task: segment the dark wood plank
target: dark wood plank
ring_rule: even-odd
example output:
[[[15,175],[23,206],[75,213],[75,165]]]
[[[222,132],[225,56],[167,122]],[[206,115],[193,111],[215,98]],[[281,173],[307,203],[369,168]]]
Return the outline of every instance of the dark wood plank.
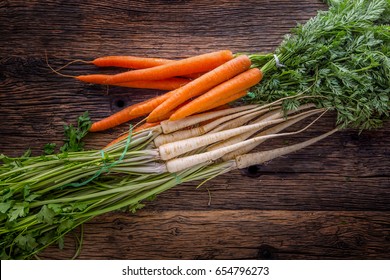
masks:
[[[4,36],[14,43],[3,47],[10,51],[12,55],[27,55],[42,56],[44,50],[66,58],[85,58],[105,54],[118,54],[129,53],[139,55],[156,55],[172,58],[228,47],[234,51],[272,51],[275,46],[275,37],[279,41],[297,21],[304,22],[318,10],[326,7],[320,1],[304,0],[297,3],[291,0],[269,1],[216,1],[212,3],[208,1],[126,1],[78,1],[74,0],[68,1],[51,0],[42,2],[38,0],[28,2],[17,0],[15,1],[3,1],[1,29]]]
[[[106,215],[87,224],[85,228],[84,248],[79,259],[235,259],[385,259],[389,257],[390,243],[390,228],[386,226],[390,218],[389,213],[337,211],[333,212],[321,211],[283,211],[223,210],[210,212],[198,211],[173,211],[155,212],[141,211],[133,217],[125,214],[117,215],[113,218]],[[55,248],[51,248],[40,257],[47,258],[69,258],[75,250],[69,238],[68,251],[61,251]],[[101,232],[107,233],[102,236]]]
[[[136,215],[115,213],[97,218],[86,225],[85,244],[81,258],[154,258],[260,258],[267,255],[277,258],[387,258],[389,246],[390,164],[390,123],[386,123],[383,129],[359,133],[351,130],[340,132],[306,149],[249,170],[235,171],[215,179],[196,190],[197,182],[183,184],[158,196]],[[271,52],[297,22],[304,22],[326,6],[318,0],[238,1],[82,1],[39,0],[25,1],[0,1],[0,112],[0,153],[17,156],[29,148],[37,155],[45,143],[54,142],[61,146],[63,125],[73,121],[87,109],[95,121],[121,109],[119,99],[126,106],[156,95],[160,91],[110,88],[108,95],[105,87],[84,84],[52,73],[45,61],[45,51],[52,67],[57,68],[74,59],[89,60],[97,56],[121,54],[181,58],[214,50],[228,48],[235,52]],[[300,141],[328,130],[334,126],[334,116],[327,114],[314,128],[299,136],[267,142],[265,147],[270,148],[289,142]],[[117,128],[87,136],[87,148],[100,148],[126,128],[127,124]],[[75,64],[63,70],[64,74],[76,75],[96,71],[91,65]],[[67,258],[74,252],[71,246],[62,251],[51,249],[44,254],[51,258]]]

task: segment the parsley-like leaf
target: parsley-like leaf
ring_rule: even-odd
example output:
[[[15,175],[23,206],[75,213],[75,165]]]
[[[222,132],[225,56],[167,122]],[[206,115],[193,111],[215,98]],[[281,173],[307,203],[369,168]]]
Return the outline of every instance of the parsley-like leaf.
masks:
[[[35,238],[28,234],[29,235],[20,235],[15,238],[15,240],[14,240],[18,247],[28,251],[33,251],[38,245],[38,244],[35,239]]]
[[[41,222],[43,222],[49,225],[52,225],[53,223],[53,218],[54,218],[56,214],[53,210],[49,208],[45,205],[44,205],[38,213],[37,216],[37,220]]]
[[[59,225],[57,229],[58,234],[59,233],[62,233],[67,231],[73,227],[74,221],[70,220],[67,219],[67,220],[62,221]]]
[[[83,150],[84,144],[81,140],[86,136],[90,128],[92,123],[91,122],[88,112],[84,112],[83,115],[79,116],[77,122],[77,127],[74,127],[72,124],[68,125],[64,125],[65,143],[60,149],[61,152],[75,152]]]
[[[46,155],[50,155],[54,153],[56,146],[56,144],[54,143],[47,143],[46,145],[45,143],[44,150],[44,154]]]
[[[6,202],[4,202],[0,203],[0,213],[7,213],[7,211],[11,208],[12,204],[12,202],[10,201]]]
[[[20,203],[15,203],[14,205],[9,212],[8,217],[9,215],[9,220],[10,222],[15,220],[19,217],[24,217],[28,212],[29,211],[28,206],[29,205],[27,202],[24,202]]]

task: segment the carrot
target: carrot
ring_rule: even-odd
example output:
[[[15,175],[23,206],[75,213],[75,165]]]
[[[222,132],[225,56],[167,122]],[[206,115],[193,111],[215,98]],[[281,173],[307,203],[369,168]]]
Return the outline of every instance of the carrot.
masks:
[[[179,106],[172,110],[166,113],[161,115],[157,118],[156,118],[150,123],[156,122],[160,122],[166,120],[168,120],[172,114],[174,114],[177,110],[183,106],[184,106],[190,102],[191,101],[187,101],[183,103],[179,105]],[[149,122],[148,119],[147,122]]]
[[[138,88],[148,89],[169,90],[173,90],[178,88],[186,84],[191,81],[189,79],[181,78],[169,78],[162,80],[148,80],[132,81],[124,83],[110,84],[110,85],[123,87]],[[105,81],[113,75],[97,74],[91,74],[89,75],[84,75],[76,76],[75,78],[81,81],[89,83],[100,84],[106,84]]]
[[[82,75],[76,76],[74,78],[80,81],[89,83],[100,84],[105,84],[104,81],[106,81],[112,75],[102,74],[90,74],[86,75]]]
[[[257,68],[252,68],[217,86],[201,96],[197,98],[185,106],[184,106],[177,111],[170,118],[170,120],[177,120],[196,113],[203,111],[208,108],[209,104],[214,103],[228,95],[230,96],[248,89],[253,86],[260,82],[262,78],[262,72]]]
[[[99,57],[91,61],[88,61],[80,59],[76,59],[69,62],[56,70],[58,71],[70,65],[78,62],[88,64],[93,64],[98,67],[115,67],[137,69],[141,69],[153,67],[173,62],[174,60],[158,58],[141,57],[133,56],[105,56]]]
[[[251,63],[250,59],[245,55],[241,55],[231,60],[216,68],[196,79],[190,82],[184,86],[176,90],[175,94],[174,94],[167,100],[156,108],[148,117],[148,121],[152,122],[160,116],[172,110],[184,102],[194,97],[204,93],[211,89],[217,85],[226,81],[232,78],[238,74],[246,70],[250,67]]]
[[[138,114],[143,116],[150,113],[152,111],[158,106],[166,100],[173,94],[174,94],[176,90],[172,91],[171,91],[164,94],[151,99],[150,98],[150,102],[142,102],[138,104],[136,104],[137,106],[133,109],[133,113]]]
[[[221,107],[221,109],[225,109],[229,108],[228,103],[232,102],[238,99],[247,95],[248,91],[246,90],[239,92],[228,96],[215,102],[215,103],[210,104],[201,111],[196,112],[198,113],[217,109]]]
[[[108,117],[94,123],[92,125],[89,132],[94,132],[106,130],[112,128],[128,121],[148,114],[160,104],[168,98],[174,91],[172,91],[162,95],[158,96],[136,104],[130,106]]]
[[[60,68],[61,69],[74,62],[78,62],[91,63],[99,67],[115,67],[137,69],[144,69],[162,65],[170,63],[176,60],[157,58],[140,57],[132,56],[103,56],[105,57],[100,57],[90,61],[79,60],[75,60]],[[200,72],[198,73],[192,73],[187,75],[183,75],[184,78],[194,79],[199,77],[206,72]],[[110,77],[107,76],[106,79]]]
[[[90,62],[96,66],[101,67],[116,67],[136,69],[144,69],[162,65],[170,63],[176,60],[157,58],[140,57],[132,56],[106,56],[104,57],[97,58]],[[199,77],[205,73],[203,71],[198,73],[192,73],[187,75],[183,75],[183,77],[194,79]]]
[[[137,132],[150,128],[154,127],[160,124],[160,122],[157,122],[153,123],[144,123],[141,125],[132,130],[133,133]],[[129,132],[127,132],[121,135],[117,138],[112,141],[103,148],[106,148],[113,145],[113,144],[117,143],[122,140],[127,138],[129,134]]]
[[[145,69],[134,70],[114,75],[106,80],[106,83],[113,84],[137,80],[156,80],[196,73],[208,71],[232,59],[233,55],[231,51],[223,50],[224,51],[213,52],[176,61],[166,64]]]
[[[97,58],[92,61],[93,64],[99,67],[118,67],[136,69],[141,69],[153,67],[162,65],[170,63],[174,61],[173,60],[158,58],[139,57],[135,56],[106,56]]]
[[[177,89],[183,86],[191,81],[191,80],[183,78],[166,78],[168,79],[160,80],[149,80],[133,81],[122,83],[114,84],[114,86],[126,87],[135,88],[151,89],[164,90],[172,90]]]

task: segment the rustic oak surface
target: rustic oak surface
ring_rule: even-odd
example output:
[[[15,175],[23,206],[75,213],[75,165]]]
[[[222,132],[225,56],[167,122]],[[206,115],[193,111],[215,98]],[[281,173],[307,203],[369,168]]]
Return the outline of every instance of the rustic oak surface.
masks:
[[[340,132],[313,146],[263,165],[221,176],[196,189],[197,182],[184,184],[164,193],[137,213],[113,213],[95,218],[85,225],[84,244],[80,259],[344,259],[386,259],[390,257],[390,122],[382,130],[359,132],[351,130]],[[228,1],[30,1],[0,1],[0,153],[17,156],[30,147],[36,155],[46,142],[55,142],[61,146],[63,124],[72,122],[83,112],[88,110],[93,120],[98,120],[129,105],[160,93],[156,91],[114,88],[107,89],[101,86],[88,85],[52,73],[45,61],[45,51],[51,66],[58,68],[73,59],[89,60],[98,56],[123,54],[169,58],[180,58],[221,49],[230,49],[234,52],[271,52],[297,22],[303,23],[325,6],[318,0]],[[300,136],[269,142],[269,146],[276,146],[286,141],[293,142],[305,139],[331,129],[334,123],[334,116],[330,113],[322,119],[317,127]],[[97,133],[87,138],[87,148],[100,148],[128,126],[124,125],[104,133]],[[71,234],[64,250],[51,247],[41,254],[42,258],[69,259],[74,252],[74,242]],[[96,71],[94,66],[75,64],[63,70],[64,74],[74,75]]]

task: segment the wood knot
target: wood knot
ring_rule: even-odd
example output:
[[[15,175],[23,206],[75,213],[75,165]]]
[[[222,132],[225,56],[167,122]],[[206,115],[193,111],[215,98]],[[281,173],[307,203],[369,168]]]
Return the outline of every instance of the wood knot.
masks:
[[[114,111],[117,111],[122,109],[127,106],[127,102],[126,102],[125,98],[120,97],[116,97],[111,100],[111,106]]]
[[[123,220],[122,222],[120,219],[116,219],[113,223],[113,227],[117,230],[121,230],[119,231],[123,230],[124,226]]]
[[[175,227],[171,229],[171,235],[176,236],[180,235],[181,231],[179,228]]]
[[[336,248],[341,249],[346,249],[350,248],[349,244],[344,241],[340,240],[341,241],[337,241],[335,245]]]
[[[277,259],[277,250],[276,248],[269,245],[264,244],[259,247],[259,248],[257,256],[257,259],[268,260]]]
[[[241,174],[245,176],[253,178],[257,178],[261,176],[262,174],[261,170],[261,166],[259,165],[253,165],[243,169],[240,169]]]

